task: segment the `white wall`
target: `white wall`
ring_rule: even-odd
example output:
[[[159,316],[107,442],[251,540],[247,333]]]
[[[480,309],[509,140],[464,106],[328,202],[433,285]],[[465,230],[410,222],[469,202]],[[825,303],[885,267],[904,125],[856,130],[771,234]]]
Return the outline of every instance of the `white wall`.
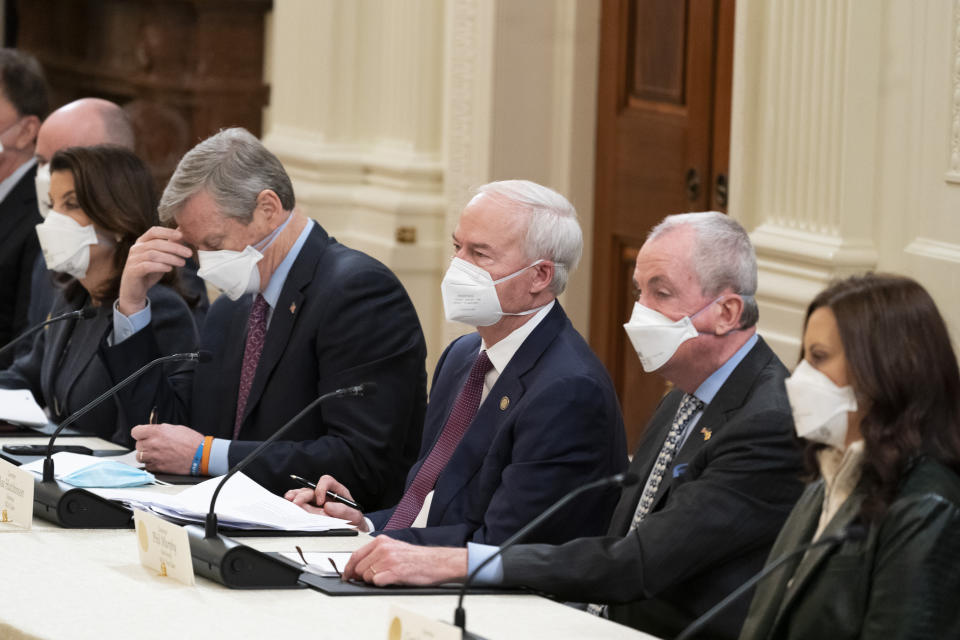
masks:
[[[832,277],[874,268],[912,275],[931,291],[954,332],[960,330],[960,301],[956,297],[960,261],[960,2],[897,0],[738,0],[737,8],[731,161],[731,212],[752,232],[760,266],[761,329],[785,361],[796,362],[804,307]]]
[[[599,0],[276,0],[268,28],[265,78],[271,85],[271,106],[265,111],[264,140],[290,171],[300,206],[341,241],[377,257],[397,273],[416,304],[428,342],[428,371],[451,338],[470,329],[444,321],[438,286],[451,254],[450,234],[472,188],[494,179],[527,178],[549,185],[568,196],[580,212],[589,248],[592,219],[593,159]],[[585,333],[589,309],[589,250],[563,301],[578,328]],[[397,240],[412,229],[417,237],[412,243]]]
[[[269,27],[266,77],[273,90],[265,121],[265,140],[290,170],[301,205],[342,241],[376,256],[398,273],[415,302],[428,339],[429,370],[448,340],[468,328],[444,322],[438,287],[450,253],[449,237],[472,188],[489,180],[521,177],[536,180],[567,194],[578,209],[585,232],[585,258],[562,300],[577,327],[586,334],[589,315],[599,0],[277,0]],[[737,0],[729,210],[752,231],[760,263],[761,329],[786,362],[796,361],[804,307],[836,275],[876,268],[912,274],[930,289],[955,332],[960,330],[960,223],[960,0]],[[398,242],[397,233],[415,228],[414,243]]]

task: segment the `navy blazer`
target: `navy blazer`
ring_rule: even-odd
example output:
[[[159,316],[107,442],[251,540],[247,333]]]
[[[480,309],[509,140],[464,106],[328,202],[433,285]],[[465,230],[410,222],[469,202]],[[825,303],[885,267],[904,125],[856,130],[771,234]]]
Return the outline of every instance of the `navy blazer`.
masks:
[[[0,346],[6,344],[28,327],[28,310],[30,302],[31,280],[34,261],[41,253],[35,227],[42,222],[38,209],[34,179],[36,172],[35,165],[24,174],[0,203]],[[13,353],[9,352],[0,356],[0,368],[8,367],[13,361]],[[20,354],[29,350],[21,344],[14,352]]]
[[[402,480],[415,458],[420,439],[426,399],[425,344],[417,314],[403,286],[390,270],[366,254],[344,247],[315,225],[288,273],[270,323],[237,440],[230,444],[229,463],[234,465],[321,394],[365,382],[378,383],[375,397],[335,399],[319,407],[291,428],[286,439],[273,444],[245,472],[258,482],[278,494],[291,488],[290,473],[313,479],[327,473],[345,481],[362,504],[377,506],[394,503],[399,496]],[[172,376],[153,371],[121,394],[123,403],[135,407],[159,406],[161,421],[187,425],[204,434],[232,440],[247,324],[253,295],[234,301],[221,295],[211,306],[201,332],[201,348],[212,352],[211,362],[181,367]],[[134,370],[157,355],[151,325],[117,346],[108,362],[115,375]]]
[[[0,373],[0,388],[29,388],[39,404],[48,408],[53,421],[59,422],[84,406],[120,380],[110,374],[105,363],[105,353],[111,350],[104,339],[113,331],[112,303],[97,307],[97,315],[87,320],[69,320],[49,325],[36,334],[27,352],[19,356],[10,367]],[[198,336],[191,312],[179,294],[164,285],[157,285],[150,290],[159,353],[165,355],[196,350]],[[126,410],[115,399],[105,401],[80,419],[74,428],[123,445],[132,446],[130,427],[147,421],[151,407],[141,407],[138,411]],[[50,315],[59,315],[89,305],[89,296],[75,303],[68,302],[58,288]]]
[[[463,545],[468,541],[499,544],[568,492],[588,482],[623,471],[627,463],[624,429],[617,399],[607,372],[557,304],[528,336],[499,377],[437,481],[426,527],[389,531],[391,537],[428,545]],[[418,460],[407,476],[406,486],[410,485],[440,434],[480,349],[480,336],[475,333],[457,339],[446,350],[436,367]],[[599,534],[605,531],[620,489],[607,489],[588,494],[568,505],[531,534],[530,539],[558,543],[579,536]],[[378,531],[386,524],[394,509],[368,514]]]
[[[676,389],[665,396],[650,422],[629,468],[642,480],[623,492],[606,536],[575,540],[562,546],[518,545],[503,555],[504,580],[508,584],[522,584],[573,601],[610,603],[609,618],[661,637],[672,637],[761,569],[773,541],[802,490],[802,455],[797,445],[784,384],[787,369],[761,338],[734,370],[706,408],[660,484],[650,515],[630,534],[628,529],[648,478],[684,394]],[[736,638],[750,601],[747,595],[712,621],[704,631],[704,638]]]

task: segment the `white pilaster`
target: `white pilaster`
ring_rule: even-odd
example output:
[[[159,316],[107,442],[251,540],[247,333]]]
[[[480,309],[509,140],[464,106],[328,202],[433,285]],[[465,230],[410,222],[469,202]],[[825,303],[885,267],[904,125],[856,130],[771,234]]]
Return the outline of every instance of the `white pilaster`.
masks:
[[[396,272],[412,296],[427,337],[429,371],[450,339],[471,329],[444,321],[439,287],[451,250],[450,235],[473,187],[495,179],[526,178],[541,182],[567,195],[578,209],[585,234],[585,256],[563,299],[576,326],[585,333],[589,307],[589,250],[591,239],[599,0],[276,0],[269,25],[266,78],[272,88],[270,107],[265,112],[264,141],[279,157],[292,176],[300,206],[344,243],[374,255]]]
[[[731,213],[749,229],[756,247],[760,272],[758,296],[761,310],[761,330],[785,362],[796,361],[803,313],[811,298],[835,276],[874,268],[878,261],[876,229],[878,128],[884,13],[873,3],[850,0],[740,0],[737,5],[731,160]]]
[[[265,144],[278,155],[292,177],[299,205],[339,240],[379,259],[396,272],[413,299],[432,353],[428,370],[438,354],[432,349],[439,336],[442,317],[437,296],[446,240],[442,161],[441,163],[444,0],[352,0],[278,0],[273,11],[268,74],[272,86],[271,105],[265,117]]]

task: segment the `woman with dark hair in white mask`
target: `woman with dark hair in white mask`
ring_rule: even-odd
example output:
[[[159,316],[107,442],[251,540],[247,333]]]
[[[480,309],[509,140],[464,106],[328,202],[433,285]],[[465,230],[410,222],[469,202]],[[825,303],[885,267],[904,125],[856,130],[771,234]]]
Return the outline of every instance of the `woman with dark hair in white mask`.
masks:
[[[873,274],[838,281],[817,296],[808,308],[803,339],[803,358],[786,384],[798,435],[808,441],[808,460],[817,477],[795,506],[770,554],[771,562],[812,542],[836,536],[840,539],[800,553],[760,582],[740,639],[844,638],[960,638],[960,570],[960,373],[945,324],[929,294],[911,278]]]
[[[117,382],[112,379],[100,355],[113,344],[114,333],[130,330],[122,321],[115,321],[113,310],[129,249],[139,236],[158,222],[152,176],[139,158],[129,150],[116,146],[71,147],[56,153],[51,160],[50,213],[36,229],[47,267],[57,273],[56,279],[60,288],[49,315],[54,316],[87,306],[97,310],[93,318],[55,323],[37,334],[30,351],[20,356],[7,370],[0,372],[0,388],[28,388],[54,422],[62,421]],[[198,339],[190,309],[179,289],[176,270],[172,269],[150,293],[160,349],[163,355],[194,350]],[[75,424],[75,428],[126,445],[132,444],[129,434],[130,426],[148,421],[150,416],[127,415],[115,401],[104,402]]]

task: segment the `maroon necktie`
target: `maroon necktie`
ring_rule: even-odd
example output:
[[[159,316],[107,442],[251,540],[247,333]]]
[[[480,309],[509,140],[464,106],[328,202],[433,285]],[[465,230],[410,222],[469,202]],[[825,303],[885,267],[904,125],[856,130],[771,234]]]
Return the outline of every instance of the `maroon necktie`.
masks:
[[[407,528],[411,526],[422,508],[427,494],[433,489],[438,477],[445,467],[473,419],[479,406],[485,377],[492,365],[485,351],[481,351],[472,367],[467,379],[456,400],[447,422],[439,438],[387,523],[383,530]]]
[[[266,332],[268,304],[262,295],[258,294],[255,299],[250,312],[237,401],[237,408],[233,435],[233,439],[237,439],[239,433],[252,384],[264,345]]]

